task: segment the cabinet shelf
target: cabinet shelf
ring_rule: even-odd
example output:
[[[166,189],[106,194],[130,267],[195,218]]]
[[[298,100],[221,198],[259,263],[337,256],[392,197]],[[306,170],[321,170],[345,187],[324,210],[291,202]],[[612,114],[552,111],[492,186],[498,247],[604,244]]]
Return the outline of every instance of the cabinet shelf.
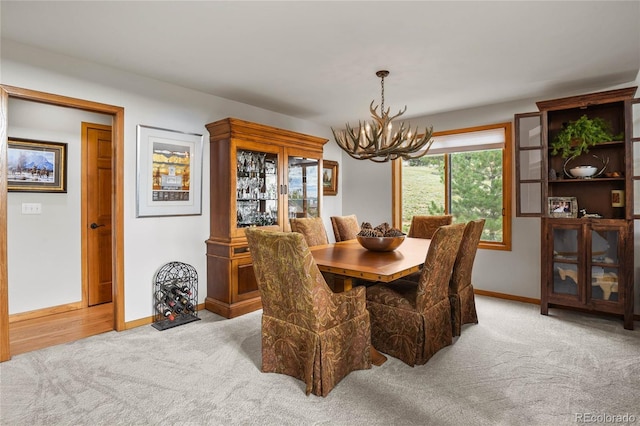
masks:
[[[589,178],[591,179],[583,178],[567,178],[552,180],[548,181],[550,185],[563,184],[592,184],[595,182],[625,182],[625,177],[599,177],[597,178]]]
[[[609,141],[605,142],[601,142],[589,147],[589,152],[592,150],[597,150],[604,149],[612,147],[620,146],[624,146],[625,142],[623,141]],[[550,145],[548,149],[550,156],[553,149]],[[589,153],[584,153],[587,154]]]

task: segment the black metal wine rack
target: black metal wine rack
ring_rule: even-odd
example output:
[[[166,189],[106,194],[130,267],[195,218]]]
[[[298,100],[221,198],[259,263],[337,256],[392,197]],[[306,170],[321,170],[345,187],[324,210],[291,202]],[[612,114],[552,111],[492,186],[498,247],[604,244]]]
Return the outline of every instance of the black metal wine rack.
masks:
[[[152,294],[154,318],[153,327],[160,331],[164,330],[199,320],[197,312],[197,302],[198,280],[197,271],[190,265],[179,262],[170,262],[161,267],[155,275],[153,295]]]

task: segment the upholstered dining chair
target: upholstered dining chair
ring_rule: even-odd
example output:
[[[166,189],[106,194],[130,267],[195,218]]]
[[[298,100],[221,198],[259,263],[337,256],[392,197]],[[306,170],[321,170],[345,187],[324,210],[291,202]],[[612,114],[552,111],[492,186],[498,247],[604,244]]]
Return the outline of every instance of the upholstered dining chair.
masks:
[[[325,226],[321,217],[315,218],[290,218],[290,225],[292,232],[297,232],[303,235],[309,247],[319,245],[328,244],[329,242]]]
[[[411,366],[424,364],[440,349],[452,344],[451,312],[448,291],[453,268],[464,230],[465,224],[456,224],[439,227],[433,236],[426,257],[419,282],[401,279],[388,283],[380,283],[367,288],[367,305],[371,320],[372,345],[379,351],[397,358]]]
[[[436,230],[441,226],[444,226],[452,224],[452,215],[418,215],[412,217],[410,228],[407,235],[409,237],[418,238],[431,239]],[[421,272],[416,272],[404,278],[416,282],[420,281]]]
[[[355,287],[345,293],[333,293],[326,284],[302,234],[294,232],[273,232],[248,227],[245,231],[249,246],[255,274],[263,305],[262,322],[262,371],[286,374],[303,381],[306,385],[306,394],[325,396],[345,377],[352,371],[371,368],[370,318],[367,310],[364,287]]]
[[[480,219],[471,221],[466,224],[459,250],[454,265],[449,287],[449,298],[451,307],[452,323],[452,330],[453,336],[460,336],[462,325],[470,323],[478,324],[478,319],[475,305],[474,290],[471,282],[472,270],[478,246],[485,223],[485,219]]]
[[[331,216],[330,218],[336,242],[337,242],[355,239],[360,230],[360,226],[356,214],[344,216]]]
[[[421,215],[417,216],[413,216],[407,237],[421,238],[430,239],[439,227],[452,224],[452,215]]]

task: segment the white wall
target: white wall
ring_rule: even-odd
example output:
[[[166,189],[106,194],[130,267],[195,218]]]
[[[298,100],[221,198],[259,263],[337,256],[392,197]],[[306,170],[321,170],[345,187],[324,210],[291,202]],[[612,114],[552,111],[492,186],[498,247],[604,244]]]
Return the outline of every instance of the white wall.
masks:
[[[124,205],[124,242],[125,322],[152,316],[152,286],[155,273],[164,264],[171,261],[185,262],[195,267],[199,277],[198,302],[203,302],[206,295],[206,250],[205,241],[209,235],[209,145],[205,124],[227,117],[233,117],[326,138],[331,136],[331,130],[323,126],[150,79],[43,51],[2,39],[1,61],[2,65],[1,83],[61,95],[124,107],[124,176],[125,182]],[[203,213],[199,216],[144,218],[135,218],[136,182],[136,128],[138,124],[160,127],[184,132],[204,134]],[[52,274],[46,282],[30,281],[29,290],[35,292],[46,292],[49,287],[70,286],[63,299],[65,304],[74,297],[80,285],[78,273],[73,271],[70,275]],[[36,301],[32,294],[17,299],[11,294],[9,310],[12,314],[42,307],[41,301]],[[55,235],[59,253],[67,253],[71,262],[79,256],[78,237],[68,239]],[[323,204],[323,217],[328,225],[329,214],[339,214],[342,189],[337,197],[327,197]],[[9,248],[9,271],[28,261],[14,244]],[[337,146],[327,146],[325,158],[338,161],[340,155]],[[46,134],[38,133],[44,140],[71,139],[52,131]],[[11,282],[9,291],[17,296],[26,291],[14,289],[22,284]],[[51,201],[38,195],[43,204],[43,210],[49,210]],[[78,230],[73,231],[79,234],[79,209],[73,213],[77,219]],[[32,137],[30,131],[21,131],[21,137]],[[26,219],[11,213],[11,220]],[[19,129],[9,128],[9,134],[13,135]],[[15,277],[10,271],[11,280]]]
[[[478,251],[473,274],[474,287],[483,290],[540,299],[540,218],[516,218],[515,196],[514,194],[512,213],[512,251],[503,251],[482,249]],[[389,163],[378,164],[367,161],[352,160],[347,154],[343,154],[343,160],[346,185],[345,192],[348,196],[343,199],[343,211],[347,214],[356,213],[360,221],[367,221],[378,223],[391,220],[391,167]],[[528,99],[422,117],[414,117],[410,119],[412,127],[423,127],[433,125],[435,132],[504,122],[513,122],[514,114],[538,111],[535,102],[546,99]],[[635,229],[635,312],[640,314],[640,224],[636,220]],[[578,93],[559,93],[555,98],[591,92],[616,89],[640,84],[640,73],[635,81],[613,87],[597,87]],[[513,187],[515,192],[515,169],[514,171]]]
[[[1,54],[2,68],[1,83],[10,85],[125,107],[125,172],[124,238],[125,264],[125,322],[151,316],[151,289],[153,277],[157,269],[167,262],[177,260],[193,265],[199,274],[199,303],[206,297],[206,274],[205,241],[209,234],[209,202],[208,137],[204,124],[229,116],[327,138],[324,158],[340,162],[337,196],[324,197],[322,215],[330,238],[334,239],[328,216],[355,213],[360,221],[391,222],[391,165],[354,160],[342,153],[335,143],[329,128],[272,112],[93,64],[72,59],[3,40]],[[203,133],[205,138],[203,181],[203,212],[202,216],[147,218],[135,218],[136,124],[166,128],[192,133]],[[510,252],[479,250],[474,271],[474,284],[480,289],[534,298],[540,298],[540,219],[513,218],[513,248]],[[513,114],[536,110],[535,99],[411,119],[413,125],[433,125],[437,131],[513,120]],[[10,299],[10,311],[34,309],[29,303]],[[60,277],[47,283],[33,284],[41,290],[46,286],[59,285],[65,280]],[[636,272],[636,312],[640,311],[638,276]],[[78,243],[63,241],[60,250],[78,250],[65,245]],[[636,237],[636,267],[640,266],[638,241]],[[10,270],[16,254],[9,248]],[[593,91],[612,89],[595,87]]]

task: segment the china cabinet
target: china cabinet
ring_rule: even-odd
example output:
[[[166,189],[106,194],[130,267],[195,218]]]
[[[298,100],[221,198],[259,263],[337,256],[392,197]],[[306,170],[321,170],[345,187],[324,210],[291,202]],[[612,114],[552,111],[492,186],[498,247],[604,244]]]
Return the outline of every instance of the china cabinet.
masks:
[[[289,217],[319,217],[321,208],[321,178],[323,146],[326,139],[232,118],[228,118],[205,125],[210,134],[210,236],[207,242],[207,295],[204,308],[227,318],[238,316],[261,308],[260,296],[254,274],[247,242],[244,232],[245,228],[254,226],[280,231],[289,231]]]
[[[549,308],[566,307],[589,311],[593,313],[613,314],[623,318],[625,328],[633,329],[634,294],[633,220],[640,216],[640,173],[640,99],[633,99],[637,87],[622,89],[538,102],[539,111],[515,116],[516,154],[517,216],[541,217],[541,313],[547,316]],[[586,116],[586,118],[604,121],[609,127],[611,139],[594,145],[577,157],[564,157],[553,149],[553,142],[564,128]]]

